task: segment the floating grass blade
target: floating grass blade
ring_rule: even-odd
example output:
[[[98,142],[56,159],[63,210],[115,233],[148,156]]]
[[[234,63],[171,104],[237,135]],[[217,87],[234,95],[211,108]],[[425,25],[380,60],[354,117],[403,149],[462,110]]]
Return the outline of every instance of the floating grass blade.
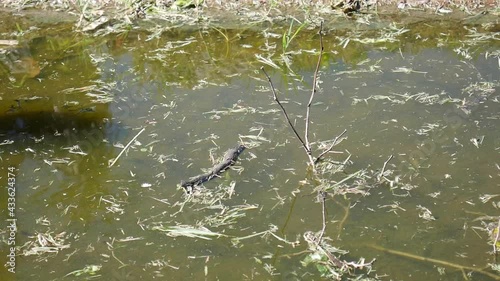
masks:
[[[214,232],[202,226],[200,227],[195,227],[187,225],[180,225],[176,226],[166,227],[160,226],[156,226],[151,229],[165,232],[169,236],[174,237],[183,236],[191,238],[198,238],[206,240],[211,240],[210,236],[211,237],[217,236],[217,238],[223,236],[228,236],[223,234]]]

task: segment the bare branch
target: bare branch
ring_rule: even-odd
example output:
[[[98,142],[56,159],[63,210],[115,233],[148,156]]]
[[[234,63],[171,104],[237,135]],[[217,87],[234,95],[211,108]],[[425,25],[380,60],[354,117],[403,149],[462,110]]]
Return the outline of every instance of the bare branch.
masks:
[[[381,171],[378,177],[377,178],[378,181],[380,182],[382,178],[385,171],[386,167],[390,160],[392,160],[393,156],[394,155],[390,155],[390,157],[385,161]]]
[[[493,243],[493,253],[496,257],[496,255],[498,251],[497,247],[496,246],[499,240],[500,236],[500,218],[497,224],[496,231],[496,235],[494,240]],[[495,232],[495,231],[493,232],[494,234]]]
[[[289,125],[296,136],[301,143],[308,156],[311,154],[309,149],[306,144],[300,136],[299,134],[292,123],[285,109],[278,98],[277,95],[275,88],[270,77],[267,73],[263,67],[261,67],[261,69],[265,75],[268,81],[272,91],[274,100],[280,107]],[[313,164],[313,163],[314,162],[310,163]]]
[[[122,150],[118,155],[111,163],[108,167],[112,167],[117,161],[121,156],[129,147],[135,140],[146,128],[142,128]]]
[[[307,107],[306,115],[305,134],[305,144],[307,148],[306,151],[307,152],[310,159],[312,159],[312,155],[311,146],[309,140],[309,133],[310,115],[311,105],[315,95],[317,89],[316,85],[323,52],[323,41],[322,36],[323,22],[321,22],[320,27],[319,33],[320,41],[320,51],[316,67],[313,78],[313,82],[311,94]],[[315,161],[311,160],[313,168],[314,168]]]
[[[318,238],[318,243],[320,243],[322,239],[326,229],[326,215],[325,202],[327,193],[324,191],[319,191],[318,194],[318,200],[320,200],[322,205],[322,229]]]
[[[338,144],[337,142],[347,131],[345,128],[344,131],[334,139],[333,143],[331,144],[329,148],[325,150],[315,159],[314,163],[317,164],[321,159],[324,155],[331,151],[336,144]]]

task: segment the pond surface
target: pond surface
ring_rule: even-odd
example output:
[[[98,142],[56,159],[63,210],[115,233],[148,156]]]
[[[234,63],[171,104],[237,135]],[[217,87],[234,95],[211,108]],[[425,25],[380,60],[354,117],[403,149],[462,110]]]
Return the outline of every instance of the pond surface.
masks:
[[[301,30],[284,50],[282,36],[288,28],[257,26],[242,29],[206,28],[159,28],[155,31],[137,31],[101,38],[71,33],[69,27],[60,25],[25,33],[15,46],[2,46],[0,79],[1,183],[5,188],[0,197],[2,228],[1,260],[6,264],[9,253],[9,219],[17,219],[15,275],[7,271],[9,265],[0,271],[0,280],[322,280],[321,273],[314,265],[303,266],[308,247],[302,235],[322,230],[322,205],[317,202],[305,154],[275,102],[261,67],[266,68],[290,117],[301,135],[319,50],[318,30]],[[340,171],[329,176],[332,182],[344,182],[365,194],[328,195],[325,202],[327,227],[324,235],[334,247],[350,252],[340,257],[347,261],[376,260],[368,276],[385,280],[463,280],[466,274],[474,280],[500,280],[488,264],[495,264],[493,247],[500,207],[500,67],[500,36],[486,26],[464,26],[457,22],[429,21],[405,26],[379,23],[361,24],[347,30],[326,26],[317,93],[312,105],[310,136],[316,157],[324,145],[346,130],[345,138],[326,159],[332,163],[346,162]],[[213,166],[212,160],[240,142],[248,145],[236,165],[190,197],[177,184]],[[9,214],[7,185],[15,181],[15,210],[13,216]],[[203,231],[198,237],[175,236],[174,226]],[[392,154],[382,177],[379,172]],[[7,37],[17,30],[6,30],[3,35]]]

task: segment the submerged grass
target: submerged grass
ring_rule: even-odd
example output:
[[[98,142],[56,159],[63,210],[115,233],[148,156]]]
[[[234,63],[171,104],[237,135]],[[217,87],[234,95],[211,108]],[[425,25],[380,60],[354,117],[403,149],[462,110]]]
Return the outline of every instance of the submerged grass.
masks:
[[[78,270],[76,270],[71,272],[66,275],[65,276],[65,277],[72,276],[78,277],[88,275],[93,277],[91,278],[97,278],[101,276],[96,274],[101,270],[102,266],[103,265],[88,265],[83,268]]]

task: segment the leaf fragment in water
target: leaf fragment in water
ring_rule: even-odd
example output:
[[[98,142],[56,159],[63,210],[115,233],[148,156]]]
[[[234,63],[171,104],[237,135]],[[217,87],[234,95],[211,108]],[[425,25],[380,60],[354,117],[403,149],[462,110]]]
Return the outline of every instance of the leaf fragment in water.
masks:
[[[280,67],[273,62],[270,58],[265,58],[258,54],[256,54],[257,60],[262,63],[272,67],[276,69],[280,69]]]

